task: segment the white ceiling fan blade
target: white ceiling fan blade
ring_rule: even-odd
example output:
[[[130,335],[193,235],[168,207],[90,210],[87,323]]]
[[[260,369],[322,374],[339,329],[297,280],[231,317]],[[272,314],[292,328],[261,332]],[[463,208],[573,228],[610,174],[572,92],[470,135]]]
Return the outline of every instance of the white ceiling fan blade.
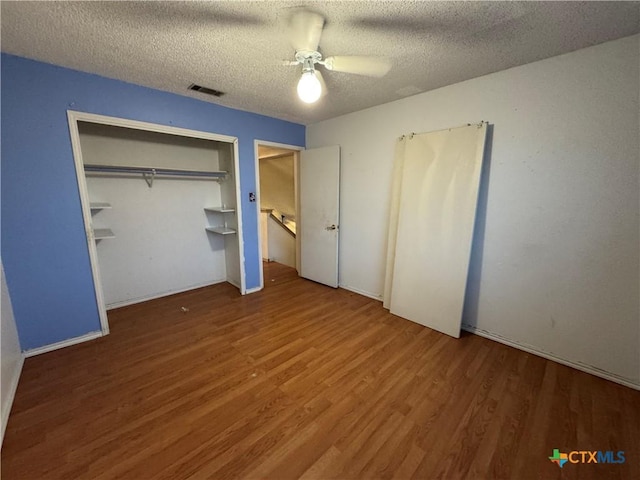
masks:
[[[317,51],[325,20],[320,14],[305,10],[300,10],[293,13],[289,22],[289,38],[292,45],[296,51]]]
[[[392,65],[389,59],[382,57],[356,56],[334,56],[325,58],[324,64],[327,69],[333,71],[356,74],[375,77],[382,77],[388,73]]]

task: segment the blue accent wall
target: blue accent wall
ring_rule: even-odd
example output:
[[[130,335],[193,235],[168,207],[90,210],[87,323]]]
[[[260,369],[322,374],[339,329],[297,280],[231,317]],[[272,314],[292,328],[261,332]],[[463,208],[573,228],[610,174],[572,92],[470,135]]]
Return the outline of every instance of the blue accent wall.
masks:
[[[67,109],[167,125],[238,137],[246,277],[247,289],[259,286],[259,251],[257,226],[258,204],[248,202],[248,193],[256,191],[254,147],[254,139],[304,146],[305,126],[264,116],[236,110],[185,97],[2,53],[1,60],[1,156],[1,251],[22,349],[32,349],[100,330],[99,317],[86,241],[67,118]]]

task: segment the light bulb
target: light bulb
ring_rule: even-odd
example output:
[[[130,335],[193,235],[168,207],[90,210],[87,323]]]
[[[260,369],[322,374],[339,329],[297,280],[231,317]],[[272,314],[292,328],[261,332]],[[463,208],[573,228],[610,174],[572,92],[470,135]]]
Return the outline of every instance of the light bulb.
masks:
[[[300,99],[306,103],[314,103],[320,98],[322,91],[322,87],[320,82],[316,76],[314,71],[307,71],[302,74],[297,86],[297,91]]]

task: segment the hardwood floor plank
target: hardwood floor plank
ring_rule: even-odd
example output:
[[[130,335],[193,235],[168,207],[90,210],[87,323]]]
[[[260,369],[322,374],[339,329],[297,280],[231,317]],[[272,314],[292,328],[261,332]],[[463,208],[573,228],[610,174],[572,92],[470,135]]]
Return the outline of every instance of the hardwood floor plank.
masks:
[[[421,463],[426,453],[426,452],[413,443],[411,443],[405,457],[400,465],[394,473],[392,478],[395,480],[400,480],[416,478],[415,472]]]
[[[383,445],[388,444],[391,436],[396,432],[401,431],[400,426],[406,418],[401,414],[397,412],[392,412],[388,417],[381,417],[385,420],[379,424],[377,421],[369,424],[363,429],[359,433],[358,441],[353,443],[353,445],[359,447],[351,456],[347,449],[344,456],[349,455],[350,461],[343,470],[343,473],[350,478],[371,478],[371,476],[366,474],[366,466],[372,463],[378,454]],[[370,427],[374,429],[367,438],[366,433]]]
[[[299,278],[292,269],[271,262],[265,265],[265,290],[243,297],[229,284],[220,284],[109,311],[111,334],[97,340],[26,359],[2,447],[2,475],[5,480],[78,479],[315,479],[458,479],[553,479],[640,478],[640,393],[469,333],[457,340],[390,314],[376,301],[344,290],[328,288]],[[625,451],[627,461],[622,464],[566,464],[562,470],[548,459],[555,447],[566,453],[573,450]]]
[[[148,457],[145,462],[133,462],[126,472],[126,478],[157,478],[169,472],[173,472],[173,476],[189,472],[190,475],[196,474],[200,465],[230,449],[239,442],[246,438],[255,428],[267,425],[275,421],[289,410],[291,403],[287,396],[277,389],[265,389],[261,396],[248,399],[235,410],[220,411],[221,415],[213,417],[189,428],[185,436],[158,450]],[[215,425],[216,429],[212,430],[211,425]]]
[[[367,463],[360,472],[358,477],[363,478],[372,478],[389,479],[404,459],[407,449],[406,445],[412,443],[412,437],[411,433],[415,430],[415,423],[409,418],[402,416],[402,420],[395,431],[385,440],[384,444]]]
[[[334,478],[337,473],[335,467],[335,466],[339,464],[342,454],[335,446],[331,446],[324,452],[320,458],[299,477],[302,480],[324,480]]]

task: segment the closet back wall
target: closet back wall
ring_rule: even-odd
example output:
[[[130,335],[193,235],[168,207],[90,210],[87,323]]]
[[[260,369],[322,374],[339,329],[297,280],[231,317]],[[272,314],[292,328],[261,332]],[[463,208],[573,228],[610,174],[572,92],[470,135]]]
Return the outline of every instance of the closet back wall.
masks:
[[[220,205],[220,185],[214,180],[156,177],[150,189],[141,175],[123,177],[86,175],[90,201],[110,203],[113,208],[91,212],[94,228],[108,227],[116,234],[115,238],[102,240],[97,245],[100,273],[106,308],[118,306],[223,281],[226,277],[223,237],[208,234],[204,229],[206,217],[202,207]],[[218,142],[102,125],[80,122],[79,129],[84,164],[140,166],[210,171],[219,169]]]
[[[238,137],[238,144],[247,289],[259,287],[259,251],[257,231],[257,204],[249,202],[249,192],[256,192],[254,144],[255,139],[304,147],[305,126],[224,107],[219,105],[59,67],[2,53],[1,85],[2,171],[2,254],[7,282],[11,296],[22,349],[27,350],[51,345],[100,330],[99,313],[95,296],[67,118],[67,109],[160,124]]]

